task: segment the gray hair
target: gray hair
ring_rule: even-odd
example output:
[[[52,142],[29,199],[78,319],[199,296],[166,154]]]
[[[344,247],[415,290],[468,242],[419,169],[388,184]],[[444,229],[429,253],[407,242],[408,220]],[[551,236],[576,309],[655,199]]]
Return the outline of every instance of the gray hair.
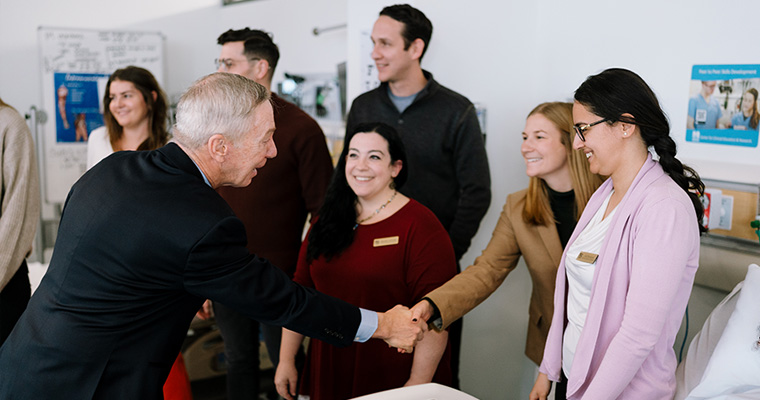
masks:
[[[199,79],[182,95],[178,103],[175,128],[173,132],[174,140],[182,145],[192,149],[196,149],[206,144],[209,138],[215,134],[222,134],[233,143],[237,143],[238,139],[250,130],[252,125],[253,110],[262,103],[270,100],[270,95],[265,87],[249,79],[239,75],[220,72],[216,72]]]

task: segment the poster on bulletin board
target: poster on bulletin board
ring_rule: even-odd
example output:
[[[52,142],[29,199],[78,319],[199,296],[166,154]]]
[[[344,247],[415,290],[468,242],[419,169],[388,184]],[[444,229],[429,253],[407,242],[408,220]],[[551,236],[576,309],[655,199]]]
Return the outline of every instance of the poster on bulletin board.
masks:
[[[101,107],[102,103],[101,95],[109,77],[107,74],[71,73],[54,72],[54,87],[57,99],[55,107],[56,139],[56,143],[86,142],[88,138],[88,133],[104,124]]]
[[[687,115],[686,142],[696,144],[730,146],[749,148],[757,148],[760,124],[760,111],[758,107],[758,91],[760,91],[760,65],[694,65],[692,70]]]

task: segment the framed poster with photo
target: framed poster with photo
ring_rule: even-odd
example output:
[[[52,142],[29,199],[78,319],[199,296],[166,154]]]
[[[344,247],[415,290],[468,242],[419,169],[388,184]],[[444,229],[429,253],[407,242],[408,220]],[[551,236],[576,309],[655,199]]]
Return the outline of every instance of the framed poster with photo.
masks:
[[[758,130],[760,126],[760,110],[758,106],[758,93],[760,89],[760,65],[694,65],[692,71],[687,117],[686,141],[693,143],[712,144],[758,148]]]

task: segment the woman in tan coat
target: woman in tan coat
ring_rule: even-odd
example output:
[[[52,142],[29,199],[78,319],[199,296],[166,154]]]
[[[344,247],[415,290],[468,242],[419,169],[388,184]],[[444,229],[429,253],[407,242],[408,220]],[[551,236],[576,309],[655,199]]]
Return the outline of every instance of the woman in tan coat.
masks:
[[[583,153],[572,149],[573,134],[572,103],[551,102],[538,105],[527,117],[521,149],[530,181],[528,188],[509,195],[489,244],[474,264],[428,295],[413,308],[414,315],[428,321],[433,329],[444,329],[482,302],[497,289],[523,256],[532,279],[533,287],[529,309],[529,322],[525,354],[536,364],[540,364],[553,312],[553,299],[556,273],[563,250],[587,201],[602,181],[601,177],[590,172]]]

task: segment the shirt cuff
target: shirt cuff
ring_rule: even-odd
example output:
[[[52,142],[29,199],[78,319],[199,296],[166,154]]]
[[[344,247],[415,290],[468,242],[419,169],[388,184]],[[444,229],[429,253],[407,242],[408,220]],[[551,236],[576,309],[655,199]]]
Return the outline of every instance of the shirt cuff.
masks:
[[[427,320],[428,324],[431,329],[440,330],[443,328],[443,324],[441,315],[439,309],[432,299],[428,297],[423,297],[425,298],[421,299],[426,301],[430,304],[433,309],[433,313],[428,321]]]
[[[365,342],[370,339],[377,329],[378,327],[378,316],[376,312],[360,308],[361,316],[361,321],[355,338],[354,339],[355,342]]]

